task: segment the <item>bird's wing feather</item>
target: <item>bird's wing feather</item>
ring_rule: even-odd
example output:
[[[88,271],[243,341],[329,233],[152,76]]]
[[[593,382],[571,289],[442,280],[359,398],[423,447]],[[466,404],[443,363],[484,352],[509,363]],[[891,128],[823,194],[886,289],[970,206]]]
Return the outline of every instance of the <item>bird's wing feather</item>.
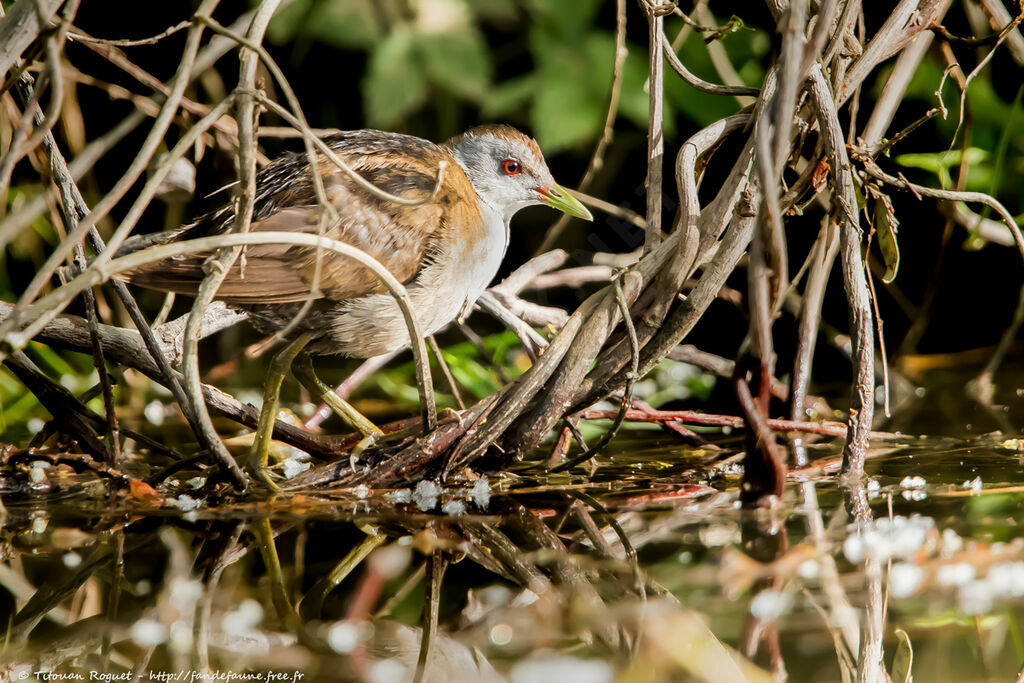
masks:
[[[317,161],[328,200],[338,212],[338,221],[326,229],[325,236],[350,244],[378,259],[400,282],[410,283],[430,256],[437,237],[452,226],[449,217],[456,205],[460,224],[466,220],[467,211],[479,221],[476,195],[464,173],[446,149],[415,137],[377,131],[352,131],[326,140],[336,154],[367,180],[384,191],[406,198],[427,199],[434,190],[440,161],[447,161],[441,188],[434,200],[411,207],[379,198],[360,186],[322,154]],[[316,248],[281,245],[252,245],[245,249],[244,270],[240,258],[225,277],[216,298],[238,304],[295,302],[308,298],[312,286],[318,261]],[[305,154],[289,154],[274,161],[259,173],[252,231],[285,231],[317,234],[320,211]],[[375,274],[346,256],[323,250],[320,259],[320,291],[331,300],[342,300],[387,291]],[[203,264],[208,252],[164,259],[124,274],[125,279],[148,288],[194,295],[204,276]],[[130,252],[154,243],[180,240],[229,231],[235,218],[230,205],[174,232],[140,238],[125,247]]]

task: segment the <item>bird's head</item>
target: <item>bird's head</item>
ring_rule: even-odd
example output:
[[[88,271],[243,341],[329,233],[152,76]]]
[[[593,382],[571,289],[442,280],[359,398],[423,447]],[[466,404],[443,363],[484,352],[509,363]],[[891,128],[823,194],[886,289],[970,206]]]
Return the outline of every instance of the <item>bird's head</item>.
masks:
[[[555,182],[536,141],[512,127],[504,125],[489,125],[474,128],[450,140],[446,144],[472,184],[478,196],[507,219],[520,209],[533,204],[545,204],[573,216],[593,221],[589,211],[563,187]]]

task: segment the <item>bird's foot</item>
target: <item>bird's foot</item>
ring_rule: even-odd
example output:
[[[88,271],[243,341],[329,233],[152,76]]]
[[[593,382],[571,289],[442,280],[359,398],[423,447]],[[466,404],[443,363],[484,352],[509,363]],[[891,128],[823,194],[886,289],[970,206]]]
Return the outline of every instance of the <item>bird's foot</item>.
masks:
[[[354,446],[349,455],[350,467],[353,474],[359,473],[358,464],[359,458],[366,449],[375,445],[383,434],[381,430],[374,428],[377,430],[366,435]],[[368,466],[365,471],[369,470]]]

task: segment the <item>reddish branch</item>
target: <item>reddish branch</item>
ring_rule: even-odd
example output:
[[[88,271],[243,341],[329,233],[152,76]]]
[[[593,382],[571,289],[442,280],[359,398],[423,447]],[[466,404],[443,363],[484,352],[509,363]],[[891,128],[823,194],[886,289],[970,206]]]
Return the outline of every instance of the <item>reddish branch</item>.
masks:
[[[698,425],[735,428],[741,428],[745,425],[743,418],[739,416],[706,413],[686,410],[653,410],[647,411],[631,409],[627,411],[625,420],[636,422],[650,422],[654,423],[675,422]],[[810,433],[834,437],[844,437],[846,433],[846,425],[840,422],[832,421],[815,422],[767,418],[764,424],[773,431]],[[595,410],[584,411],[580,416],[587,420],[612,419],[618,414],[617,410]],[[908,438],[904,435],[890,432],[870,431],[870,439],[893,440]]]

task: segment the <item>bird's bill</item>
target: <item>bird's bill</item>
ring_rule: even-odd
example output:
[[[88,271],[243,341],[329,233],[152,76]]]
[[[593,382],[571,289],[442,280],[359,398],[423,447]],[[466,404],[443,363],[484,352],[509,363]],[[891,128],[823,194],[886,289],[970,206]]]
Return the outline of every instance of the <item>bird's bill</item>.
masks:
[[[537,191],[541,198],[543,203],[566,214],[589,221],[593,221],[593,216],[586,207],[563,187],[557,184],[553,184],[545,188],[538,188]]]

